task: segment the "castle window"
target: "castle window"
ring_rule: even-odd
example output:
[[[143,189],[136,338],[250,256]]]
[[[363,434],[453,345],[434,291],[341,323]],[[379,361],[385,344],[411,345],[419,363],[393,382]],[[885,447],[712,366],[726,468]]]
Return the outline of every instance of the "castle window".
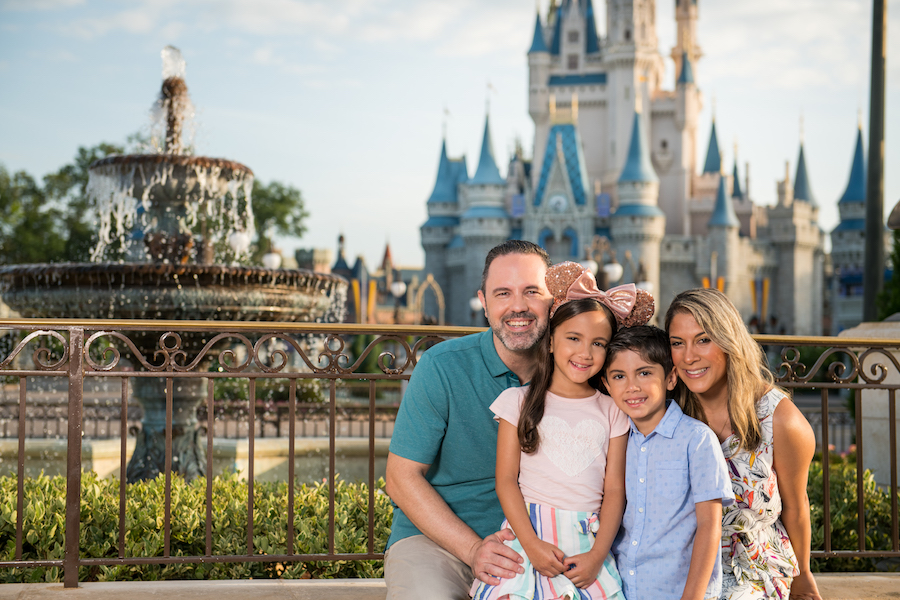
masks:
[[[567,65],[569,70],[578,70],[578,54],[571,54],[567,56]]]
[[[624,32],[624,37],[625,41],[630,41],[631,39],[631,31],[627,29]]]
[[[573,30],[568,32],[568,41],[571,43],[577,43],[579,40],[579,33],[577,30]]]
[[[661,148],[664,152],[665,151],[668,149],[668,143],[665,139],[661,141]]]

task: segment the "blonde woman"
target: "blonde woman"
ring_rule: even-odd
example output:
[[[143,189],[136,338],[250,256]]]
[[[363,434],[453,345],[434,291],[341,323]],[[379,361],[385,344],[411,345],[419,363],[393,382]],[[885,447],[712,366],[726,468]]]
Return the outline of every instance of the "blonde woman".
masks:
[[[779,599],[791,598],[821,600],[810,567],[810,510],[806,490],[809,466],[815,450],[815,439],[810,425],[783,390],[774,385],[773,377],[765,365],[762,350],[751,337],[734,305],[724,294],[712,289],[695,289],[679,293],[668,308],[665,324],[679,381],[675,396],[687,415],[707,423],[719,439],[730,473],[737,502],[724,509],[722,530],[723,600]]]

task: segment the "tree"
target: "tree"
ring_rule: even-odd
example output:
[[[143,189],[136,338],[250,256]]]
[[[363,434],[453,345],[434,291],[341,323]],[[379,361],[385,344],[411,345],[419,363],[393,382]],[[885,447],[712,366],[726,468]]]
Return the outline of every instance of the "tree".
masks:
[[[10,175],[4,167],[0,164],[0,264],[17,264],[43,262],[55,262],[65,259],[65,237],[63,233],[62,214],[58,208],[47,203],[45,192],[30,175],[23,171]]]
[[[44,176],[44,187],[47,198],[62,206],[65,235],[65,259],[74,262],[88,262],[92,248],[96,241],[96,220],[92,218],[93,210],[92,202],[86,193],[89,176],[89,167],[94,161],[113,154],[123,154],[125,149],[121,146],[107,143],[101,143],[89,148],[79,147],[73,163],[64,165],[57,172]]]
[[[263,184],[254,179],[252,195],[253,212],[258,240],[252,258],[253,262],[259,263],[263,254],[268,252],[273,248],[272,236],[276,234],[291,236],[302,237],[306,230],[305,220],[309,215],[300,191],[292,186],[273,181],[268,184]]]
[[[900,275],[898,275],[900,267],[900,230],[894,230],[892,248],[890,259],[891,267],[893,271],[892,277],[884,282],[884,286],[877,296],[876,301],[878,312],[878,320],[880,321],[900,311]]]

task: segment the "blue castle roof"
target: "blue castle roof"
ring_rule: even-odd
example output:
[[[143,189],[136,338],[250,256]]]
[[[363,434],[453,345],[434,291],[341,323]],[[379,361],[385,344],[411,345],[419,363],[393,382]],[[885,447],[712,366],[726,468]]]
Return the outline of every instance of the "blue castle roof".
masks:
[[[816,204],[810,185],[805,162],[804,146],[801,142],[795,179],[793,195],[795,200],[804,200],[815,206]]]
[[[705,163],[703,173],[721,173],[721,157],[718,144],[716,130],[716,124],[714,118],[713,120],[708,149]]]
[[[574,125],[570,124],[556,124],[550,130],[547,141],[539,181],[535,190],[534,201],[535,206],[540,205],[543,200],[553,164],[557,159],[557,138],[561,138],[563,156],[565,163],[563,167],[568,175],[575,203],[579,205],[584,205],[586,201],[587,188],[586,169],[580,136]]]
[[[686,51],[682,53],[682,67],[677,82],[679,84],[695,83],[693,74],[692,65]]]
[[[433,191],[427,202],[456,202],[456,182],[452,176],[452,168],[447,155],[446,146],[446,139],[442,143],[437,175]]]
[[[853,203],[855,202],[864,203],[866,199],[866,171],[865,158],[863,150],[862,130],[858,129],[857,139],[851,169],[849,180],[845,191],[839,201],[839,203]]]
[[[556,8],[556,12],[553,27],[553,32],[550,47],[550,54],[557,56],[560,54],[560,43],[562,31],[561,30],[561,25],[564,13],[562,4]]]
[[[489,123],[489,116],[486,117],[480,158],[476,172],[472,178],[468,183],[471,185],[505,185],[505,181],[500,174],[493,155]]]
[[[596,53],[600,51],[598,34],[597,34],[594,11],[592,0],[586,0],[585,15],[586,25],[585,44],[585,52],[588,54]]]
[[[643,139],[641,120],[641,115],[635,110],[631,138],[628,153],[625,164],[618,180],[620,182],[657,182],[658,178],[650,161],[649,150]]]
[[[465,211],[462,216],[462,219],[482,218],[503,219],[508,219],[510,216],[504,208],[499,206],[472,206]]]
[[[527,54],[542,52],[549,52],[549,50],[544,39],[540,17],[537,13],[532,44]]]
[[[743,198],[743,194],[740,185],[739,173],[738,172],[737,158],[735,157],[733,172],[733,187],[732,198]]]
[[[726,197],[725,188],[725,177],[721,176],[719,182],[715,204],[713,212],[708,223],[708,227],[720,226],[727,227],[739,227],[740,224],[733,207],[732,201]]]

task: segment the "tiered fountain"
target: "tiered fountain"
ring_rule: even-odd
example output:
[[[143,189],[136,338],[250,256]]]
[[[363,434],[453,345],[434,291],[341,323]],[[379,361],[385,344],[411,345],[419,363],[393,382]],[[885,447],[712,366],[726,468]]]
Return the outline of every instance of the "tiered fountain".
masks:
[[[99,219],[98,240],[89,263],[36,264],[0,267],[0,294],[5,302],[24,317],[45,318],[146,319],[305,322],[341,322],[343,317],[348,282],[339,277],[306,271],[239,266],[239,261],[246,260],[254,227],[251,196],[253,173],[248,167],[230,160],[193,156],[182,132],[191,107],[184,78],[184,61],[176,48],[163,49],[163,82],[157,108],[165,123],[165,137],[157,153],[106,157],[91,164],[88,191],[96,205]],[[145,412],[127,474],[129,482],[153,477],[163,470],[165,430],[165,380],[150,378],[133,378],[133,393]],[[178,379],[173,401],[173,469],[189,479],[205,473],[205,450],[198,437],[196,408],[205,396],[206,379]],[[133,331],[129,336],[143,355],[151,357],[160,344],[158,336]],[[182,349],[200,349],[203,341],[199,334],[182,336]]]

